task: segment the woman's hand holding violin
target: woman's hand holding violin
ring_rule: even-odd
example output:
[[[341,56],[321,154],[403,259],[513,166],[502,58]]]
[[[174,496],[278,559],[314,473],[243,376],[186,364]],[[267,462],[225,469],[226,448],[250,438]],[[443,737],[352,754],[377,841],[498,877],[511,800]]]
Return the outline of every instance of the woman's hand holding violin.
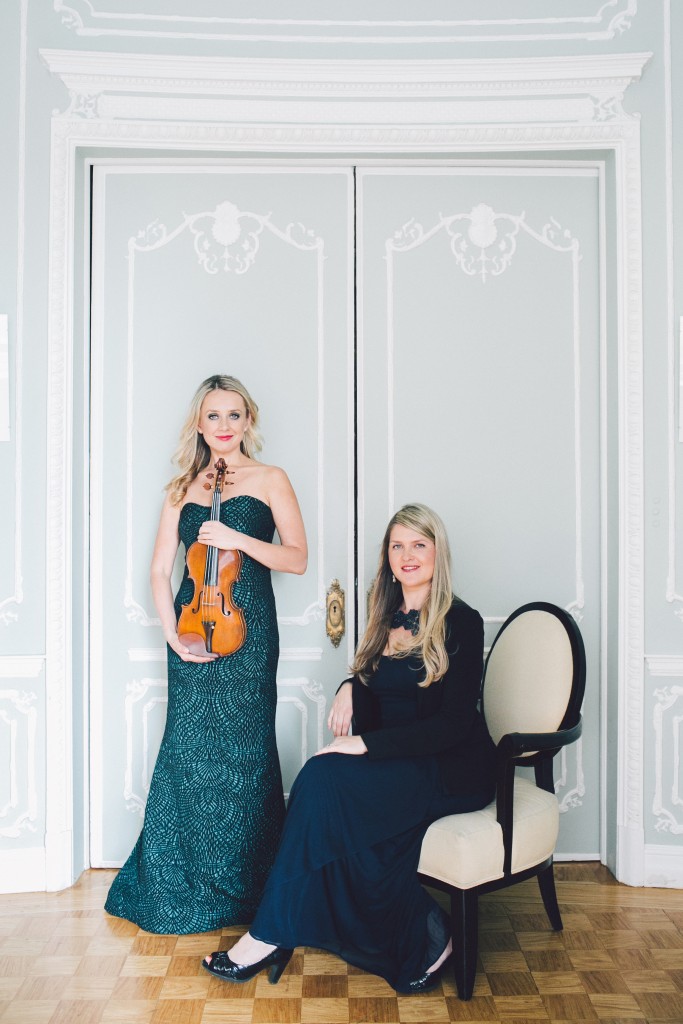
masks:
[[[195,655],[182,642],[177,633],[166,635],[166,641],[171,648],[183,661],[187,662],[204,663],[214,661],[218,656],[217,654],[209,653],[202,655]]]
[[[207,520],[200,527],[197,538],[200,543],[223,550],[243,550],[242,546],[245,540],[245,534],[231,528],[220,522]]]

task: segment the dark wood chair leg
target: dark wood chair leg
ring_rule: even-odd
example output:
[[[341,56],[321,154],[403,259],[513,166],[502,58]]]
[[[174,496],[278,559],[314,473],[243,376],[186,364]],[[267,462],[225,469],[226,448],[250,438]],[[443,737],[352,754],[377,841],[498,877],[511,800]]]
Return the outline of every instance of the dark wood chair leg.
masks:
[[[563,926],[556,895],[553,867],[552,864],[538,874],[538,882],[544,906],[551,924],[554,930],[562,930]]]
[[[464,1001],[471,999],[475,982],[478,941],[478,894],[476,890],[451,890],[451,913],[453,937],[453,957],[456,985],[459,998]]]

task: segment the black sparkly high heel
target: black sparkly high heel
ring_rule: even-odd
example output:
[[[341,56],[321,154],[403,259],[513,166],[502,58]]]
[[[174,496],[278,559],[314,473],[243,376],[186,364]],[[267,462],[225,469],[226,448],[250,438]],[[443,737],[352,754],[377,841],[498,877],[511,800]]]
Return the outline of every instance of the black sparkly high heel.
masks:
[[[410,981],[405,990],[401,990],[406,994],[415,994],[427,992],[437,987],[441,980],[444,971],[451,962],[453,954],[449,954],[440,966],[435,970],[431,972],[425,972],[420,978]]]
[[[202,966],[210,973],[224,980],[239,983],[247,982],[260,973],[264,969],[269,968],[268,977],[270,984],[276,984],[279,980],[293,954],[293,949],[276,947],[273,951],[259,961],[251,965],[243,965],[235,964],[230,958],[228,953],[224,951],[215,952],[211,954],[211,963],[202,960]]]

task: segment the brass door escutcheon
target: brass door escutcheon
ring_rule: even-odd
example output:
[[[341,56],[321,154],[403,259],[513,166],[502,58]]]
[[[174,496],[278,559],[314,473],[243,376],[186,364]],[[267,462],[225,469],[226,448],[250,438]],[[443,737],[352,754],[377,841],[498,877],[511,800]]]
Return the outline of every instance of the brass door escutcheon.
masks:
[[[334,647],[338,647],[345,632],[345,594],[338,580],[334,578],[327,592],[326,603],[326,632]]]

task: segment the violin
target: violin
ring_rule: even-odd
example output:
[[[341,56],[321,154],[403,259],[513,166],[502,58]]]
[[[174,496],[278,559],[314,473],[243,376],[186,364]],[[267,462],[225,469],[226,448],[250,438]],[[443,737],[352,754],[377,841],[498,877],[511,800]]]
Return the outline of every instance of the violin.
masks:
[[[235,606],[232,599],[233,582],[239,580],[242,564],[242,553],[236,550],[224,550],[195,541],[188,550],[186,559],[188,574],[195,586],[192,601],[182,606],[178,624],[178,637],[191,653],[199,656],[213,653],[222,656],[233,654],[242,646],[246,637],[246,625],[242,610]],[[227,467],[225,460],[220,458],[215,465],[216,474],[209,521],[219,521],[221,498]]]

